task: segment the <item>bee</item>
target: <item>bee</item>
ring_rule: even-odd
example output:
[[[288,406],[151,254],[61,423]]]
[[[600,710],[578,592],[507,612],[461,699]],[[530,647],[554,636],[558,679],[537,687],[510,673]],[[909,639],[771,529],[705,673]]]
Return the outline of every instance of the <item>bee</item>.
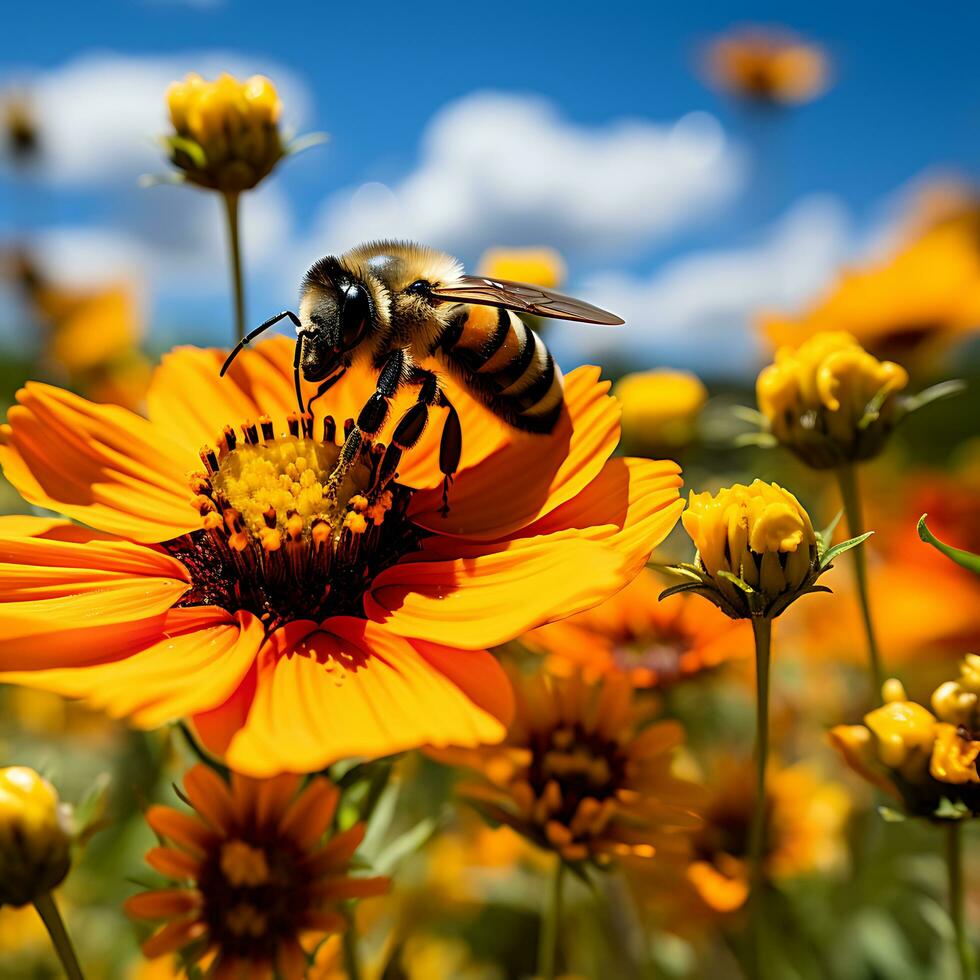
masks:
[[[507,425],[530,433],[552,432],[563,408],[563,374],[539,336],[514,313],[608,325],[623,324],[619,317],[582,301],[531,285],[464,274],[461,264],[448,254],[415,243],[381,241],[362,245],[339,256],[322,257],[310,267],[301,285],[299,313],[284,310],[254,329],[232,350],[221,370],[222,377],[237,356],[253,339],[287,317],[298,332],[293,368],[298,405],[302,415],[355,364],[364,364],[378,375],[377,385],[346,437],[330,482],[337,484],[356,459],[363,439],[377,435],[388,419],[392,399],[404,385],[418,389],[417,400],[397,422],[378,470],[374,488],[381,490],[395,476],[401,455],[420,440],[432,408],[446,409],[440,444],[440,469],[443,474],[443,512],[448,514],[448,492],[461,457],[462,435],[458,413],[445,394],[432,364],[454,376],[471,394]],[[315,393],[304,406],[301,381],[319,385]]]

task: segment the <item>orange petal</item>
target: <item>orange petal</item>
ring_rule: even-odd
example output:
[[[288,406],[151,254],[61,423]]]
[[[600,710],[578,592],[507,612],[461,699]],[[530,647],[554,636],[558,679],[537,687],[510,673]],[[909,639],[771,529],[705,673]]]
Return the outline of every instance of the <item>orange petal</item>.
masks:
[[[362,842],[365,834],[365,824],[358,823],[344,831],[336,834],[304,864],[304,870],[308,878],[312,880],[323,876],[344,874],[350,864],[354,854]]]
[[[307,972],[307,958],[303,949],[297,940],[291,937],[280,942],[277,954],[277,960],[278,972],[283,980],[303,980]]]
[[[301,851],[307,850],[321,838],[331,823],[339,801],[339,789],[323,778],[315,778],[293,802],[280,822],[281,835],[290,837]]]
[[[340,876],[332,880],[325,881],[314,886],[313,892],[317,899],[324,901],[336,901],[350,899],[368,898],[386,894],[390,891],[390,881],[385,877],[363,878],[356,878]]]
[[[175,879],[196,879],[201,869],[201,861],[191,855],[168,847],[154,847],[144,856],[148,865],[168,877]]]
[[[364,600],[365,614],[398,635],[471,650],[502,644],[541,624],[588,609],[623,587],[630,578],[621,555],[598,541],[541,538],[512,541],[487,554],[445,561],[401,562],[378,574]]]
[[[460,473],[450,493],[450,512],[446,518],[439,512],[442,504],[441,488],[418,492],[413,498],[409,514],[415,522],[437,534],[488,540],[504,537],[542,517],[575,496],[597,476],[618,442],[620,409],[617,401],[608,395],[609,382],[600,382],[598,368],[584,367],[571,372],[565,380],[565,410],[553,433],[544,435],[515,432],[508,442],[478,465]]]
[[[186,476],[200,466],[195,454],[175,442],[149,422],[118,406],[93,404],[69,392],[48,385],[30,383],[16,395],[19,403],[8,411],[8,423],[0,428],[0,462],[7,478],[29,502],[62,513],[98,529],[140,542],[160,542],[200,527],[200,517],[191,505]]]
[[[145,815],[146,822],[159,836],[172,842],[196,857],[204,857],[216,844],[220,838],[217,834],[193,816],[166,806],[155,805],[148,808]]]
[[[207,924],[194,917],[167,923],[152,936],[142,944],[141,949],[146,958],[153,959],[179,950],[189,945],[207,933]]]
[[[144,919],[164,919],[184,914],[200,907],[202,903],[202,898],[199,892],[189,889],[167,889],[140,893],[127,899],[125,903],[125,911],[130,917]]]
[[[228,783],[212,769],[203,764],[198,764],[188,771],[183,780],[186,797],[193,808],[202,817],[216,830],[227,836],[233,832],[237,818],[234,804]]]
[[[147,627],[143,644],[116,642],[106,630],[99,662],[58,669],[31,669],[1,673],[0,680],[54,691],[68,697],[84,698],[89,705],[114,717],[130,717],[134,724],[148,729],[222,704],[237,687],[256,659],[265,634],[261,622],[249,613],[230,614],[216,607],[190,607],[171,611]]]
[[[189,576],[181,563],[148,548],[123,542],[92,539],[86,542],[53,540],[41,537],[9,537],[0,542],[0,670],[30,670],[94,663],[144,646],[162,636],[162,624],[171,607],[187,591]]]
[[[379,757],[430,743],[473,745],[502,739],[505,728],[409,644],[376,624],[348,617],[328,619],[321,630],[313,623],[294,622],[276,633],[259,669],[255,698],[244,727],[232,740],[227,754],[230,765],[239,771],[260,777],[284,771],[310,772],[347,756]],[[489,657],[485,652],[465,656]]]
[[[219,372],[228,352],[223,350],[180,347],[165,355],[155,372],[147,396],[148,414],[153,423],[173,440],[195,453],[202,446],[214,443],[226,424],[235,427],[247,420],[255,421],[261,414],[269,414],[278,427],[284,427],[286,415],[297,410],[292,377],[293,342],[285,337],[275,337],[243,352],[236,360],[225,377],[221,379]]]
[[[95,540],[115,540],[113,536],[82,527],[62,518],[46,517],[38,517],[26,515],[0,515],[0,538],[34,537],[53,540],[85,542]]]

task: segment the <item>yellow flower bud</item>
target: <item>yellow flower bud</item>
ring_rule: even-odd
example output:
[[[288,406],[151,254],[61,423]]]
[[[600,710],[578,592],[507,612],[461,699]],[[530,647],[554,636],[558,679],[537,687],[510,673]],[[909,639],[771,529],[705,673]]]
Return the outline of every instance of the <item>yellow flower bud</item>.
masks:
[[[756,385],[758,405],[776,439],[814,468],[829,468],[870,458],[879,453],[899,417],[897,393],[906,387],[909,379],[904,368],[890,361],[879,361],[860,346],[853,336],[845,332],[822,332],[811,337],[796,350],[786,347],[778,349],[774,362],[760,373]]]
[[[546,247],[534,247],[530,248],[493,248],[486,251],[477,265],[481,274],[492,278],[509,280],[527,283],[549,289],[556,289],[565,278],[566,270],[561,256],[556,250]]]
[[[977,771],[977,759],[980,754],[980,742],[961,737],[956,725],[940,723],[935,726],[935,737],[930,764],[930,774],[939,781],[956,785],[972,783],[980,783],[980,775]]]
[[[734,618],[768,614],[777,599],[791,600],[814,581],[819,569],[817,539],[808,514],[791,493],[776,485],[757,480],[749,486],[737,485],[719,491],[717,495],[691,493],[687,510],[682,515],[683,525],[697,547],[699,564],[730,608],[721,607]],[[753,591],[755,603],[751,598],[731,577],[737,578]]]
[[[183,82],[175,82],[168,88],[166,99],[174,133],[170,141],[172,163],[185,174],[186,179],[201,186],[231,193],[249,189],[266,177],[286,152],[278,126],[281,104],[274,85],[264,76],[254,76],[242,83],[227,73],[210,83],[192,72]]]
[[[0,904],[22,906],[46,894],[63,880],[70,866],[70,839],[67,810],[60,801],[55,788],[32,769],[16,766],[0,769]]]
[[[879,760],[887,767],[901,771],[908,778],[916,777],[931,753],[935,735],[936,719],[927,709],[917,703],[905,700],[892,700],[865,715],[865,723],[877,740],[877,752]]]
[[[626,375],[615,384],[614,393],[622,405],[622,437],[624,445],[655,452],[676,450],[689,444],[695,435],[698,416],[707,399],[707,391],[701,381],[689,372],[666,370],[654,370]]]
[[[836,748],[852,770],[872,784],[892,795],[898,795],[895,787],[885,773],[875,747],[872,734],[865,725],[839,725],[830,730],[829,736],[831,744]]]

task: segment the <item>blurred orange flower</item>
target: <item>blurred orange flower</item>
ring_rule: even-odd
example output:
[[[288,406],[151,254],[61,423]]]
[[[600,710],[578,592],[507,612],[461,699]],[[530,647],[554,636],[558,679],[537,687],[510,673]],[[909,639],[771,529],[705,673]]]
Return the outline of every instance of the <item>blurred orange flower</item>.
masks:
[[[594,368],[578,369],[567,378],[565,415],[551,436],[526,435],[504,426],[451,381],[446,387],[462,418],[465,445],[448,516],[443,515],[438,426],[431,427],[383,494],[369,492],[379,454],[370,443],[334,495],[323,490],[339,453],[333,417],[300,420],[293,414],[292,343],[281,337],[244,354],[220,380],[221,351],[184,348],[166,357],[148,392],[150,422],[116,406],[98,406],[48,385],[28,384],[0,432],[0,458],[7,478],[29,501],[91,525],[90,531],[56,519],[7,518],[0,522],[0,599],[8,604],[0,637],[0,679],[77,697],[148,728],[188,715],[205,745],[248,775],[317,770],[341,757],[379,757],[425,744],[470,746],[503,738],[511,709],[510,684],[486,646],[501,644],[545,622],[581,611],[611,595],[636,575],[677,520],[679,475],[675,464],[610,457],[618,438],[618,411]],[[371,372],[354,370],[330,394],[329,408],[341,419],[356,415],[376,386]],[[405,391],[393,407],[396,421],[415,397]],[[244,418],[241,440],[226,422]]]
[[[147,864],[175,882],[171,888],[137,894],[124,903],[130,917],[165,922],[142,946],[144,955],[151,959],[180,951],[193,962],[208,956],[209,974],[218,978],[246,976],[260,980],[302,980],[306,975],[308,955],[325,934],[343,931],[348,926],[340,902],[384,894],[390,886],[386,878],[349,878],[350,862],[364,835],[364,826],[360,823],[320,844],[333,821],[340,791],[323,777],[315,778],[302,788],[296,775],[257,781],[233,774],[230,786],[210,768],[198,764],[184,778],[185,795],[195,814],[155,805],[146,812],[147,822],[164,843],[146,853]]]
[[[541,627],[523,637],[529,647],[547,655],[547,670],[562,677],[580,673],[589,682],[608,674],[625,674],[634,687],[665,687],[730,661],[752,654],[752,634],[745,623],[733,620],[688,595],[677,595],[661,603],[658,599],[666,584],[652,571],[646,568],[633,582],[604,603],[568,619]]]
[[[684,736],[679,724],[666,721],[644,727],[644,710],[639,706],[626,676],[614,674],[591,686],[580,677],[556,678],[549,675],[514,675],[517,711],[503,744],[471,750],[447,749],[434,754],[444,762],[474,770],[484,778],[460,787],[460,794],[476,803],[488,818],[519,831],[538,845],[572,862],[592,860],[603,866],[614,859],[671,861],[683,847],[683,837],[699,825],[691,810],[701,796],[697,786],[673,774],[674,755]]]
[[[707,49],[704,66],[709,81],[723,92],[751,102],[767,105],[803,104],[814,100],[826,91],[831,83],[828,57],[820,46],[801,40],[790,31],[780,28],[746,27],[716,39]]]
[[[921,352],[931,352],[980,329],[980,246],[976,230],[954,221],[932,228],[882,261],[871,262],[862,267],[843,271],[837,283],[821,299],[798,315],[764,314],[760,320],[762,332],[774,346],[795,346],[816,333],[827,330],[847,331],[865,348],[880,358],[891,357],[901,362]]]

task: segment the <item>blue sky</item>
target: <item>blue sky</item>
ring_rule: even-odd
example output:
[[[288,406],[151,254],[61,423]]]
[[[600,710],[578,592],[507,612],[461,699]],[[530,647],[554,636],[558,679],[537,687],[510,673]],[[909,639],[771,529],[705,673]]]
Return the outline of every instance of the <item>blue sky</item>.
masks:
[[[426,133],[437,114],[473,93],[492,91],[523,99],[539,95],[554,119],[559,149],[568,133],[601,143],[617,120],[640,120],[652,135],[694,112],[718,119],[726,149],[701,182],[678,192],[680,215],[646,233],[631,233],[622,248],[568,246],[572,284],[594,292],[647,288],[653,305],[681,290],[711,291],[713,270],[723,277],[762,276],[790,240],[811,265],[811,274],[769,298],[790,300],[815,290],[833,266],[857,251],[903,185],[932,167],[950,167],[972,177],[980,160],[980,74],[975,69],[980,13],[965,3],[940,5],[748,3],[650,4],[395,4],[183,2],[149,1],[15,6],[4,12],[8,42],[2,74],[20,79],[52,77],[83,60],[128,56],[132,64],[172,57],[188,68],[207,53],[225,52],[236,65],[289,73],[297,99],[286,114],[307,103],[301,128],[329,131],[331,144],[285,163],[269,193],[268,213],[252,218],[254,235],[265,234],[270,252],[253,247],[252,319],[293,299],[287,284],[318,251],[317,230],[360,228],[323,213],[330,194],[350,195],[366,181],[394,188],[424,167]],[[836,63],[837,85],[819,101],[762,126],[705,88],[692,70],[699,43],[732,25],[747,22],[784,24],[827,45]],[[0,207],[31,227],[100,230],[104,239],[114,227],[159,238],[172,208],[198,211],[204,224],[215,218],[206,199],[138,201],[131,186],[146,160],[138,158],[111,180],[70,173],[25,191],[7,180],[0,184]],[[220,338],[227,315],[223,264],[215,255],[213,282],[187,287],[158,277],[147,290],[147,307],[160,337],[179,337],[208,322]],[[515,243],[535,235],[561,247],[565,229],[554,216],[526,221],[506,210],[486,246],[507,235]],[[697,350],[660,333],[647,349],[648,356],[690,362]],[[468,114],[477,135],[491,130],[502,111],[497,104]],[[476,259],[480,229],[439,242]],[[722,320],[740,317],[755,295],[749,288],[738,302],[714,311]],[[104,98],[124,97],[136,89],[120,82]],[[158,189],[140,195],[191,195],[190,190]],[[590,195],[586,174],[569,194]],[[530,169],[540,148],[523,146]],[[146,133],[133,132],[133,145],[146,146]],[[443,176],[455,163],[445,160],[433,172]],[[508,140],[509,126],[502,124],[496,139]],[[404,214],[410,232],[416,211]],[[764,163],[751,159],[764,146]]]

